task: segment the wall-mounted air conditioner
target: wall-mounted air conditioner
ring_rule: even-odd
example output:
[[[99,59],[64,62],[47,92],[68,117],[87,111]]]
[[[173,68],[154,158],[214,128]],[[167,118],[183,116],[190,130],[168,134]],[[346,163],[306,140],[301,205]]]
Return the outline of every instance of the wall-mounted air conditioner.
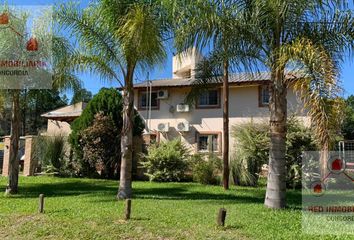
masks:
[[[179,112],[189,112],[189,105],[187,104],[178,104],[176,108],[176,111]]]
[[[189,122],[185,121],[181,122],[180,121],[177,125],[177,130],[180,132],[187,132],[191,129],[190,128]]]
[[[159,90],[157,93],[157,98],[160,99],[167,99],[168,97],[168,90]]]
[[[159,129],[156,129],[160,132],[168,132],[169,130],[169,123],[159,123],[157,128]]]

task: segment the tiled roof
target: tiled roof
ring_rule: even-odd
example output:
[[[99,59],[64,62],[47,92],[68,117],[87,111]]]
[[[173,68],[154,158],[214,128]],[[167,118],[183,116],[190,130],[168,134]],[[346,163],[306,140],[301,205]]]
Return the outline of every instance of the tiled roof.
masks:
[[[47,118],[57,118],[61,117],[59,118],[66,117],[79,117],[81,115],[82,111],[83,110],[78,110],[80,111],[66,112],[51,112],[43,114],[40,116]]]
[[[229,83],[234,84],[251,84],[266,81],[270,81],[272,75],[268,72],[261,72],[259,73],[246,73],[230,74],[229,77]],[[153,87],[176,87],[189,86],[193,84],[196,80],[196,79],[189,78],[185,79],[177,78],[179,79],[165,79],[151,80],[152,86]],[[145,81],[140,83],[134,84],[134,88],[143,88],[147,87],[147,81]],[[289,72],[286,77],[290,80],[299,77],[299,74],[297,74]],[[215,83],[222,83],[222,77],[218,77],[215,81]]]
[[[43,114],[40,116],[49,119],[61,121],[68,121],[68,122],[72,121],[80,116],[82,116],[81,115],[87,104],[83,102],[82,102],[60,108],[59,109],[53,110],[49,112]]]

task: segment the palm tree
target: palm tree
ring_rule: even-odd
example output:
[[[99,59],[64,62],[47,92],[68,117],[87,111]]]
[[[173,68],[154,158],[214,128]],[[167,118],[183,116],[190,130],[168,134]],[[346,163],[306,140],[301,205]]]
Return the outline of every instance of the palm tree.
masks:
[[[82,51],[78,52],[76,56],[71,59],[72,63],[79,64],[80,69],[88,69],[95,73],[98,73],[104,79],[111,81],[117,81],[123,89],[123,124],[121,136],[121,148],[122,150],[120,180],[117,198],[120,199],[130,198],[132,195],[132,162],[133,140],[132,138],[134,97],[133,86],[134,74],[138,68],[143,69],[150,67],[162,61],[166,55],[164,50],[163,41],[169,27],[161,20],[164,15],[158,1],[128,0],[129,1],[109,0],[102,0],[93,5],[83,10],[79,10],[71,5],[61,5],[57,13],[61,23],[69,27],[79,40]]]
[[[341,102],[338,97],[337,77],[340,68],[339,64],[344,58],[346,51],[352,51],[354,44],[353,38],[354,22],[352,13],[343,8],[342,1],[329,1],[328,5],[326,1],[296,0],[292,1],[272,0],[263,1],[257,0],[248,3],[247,9],[249,28],[254,34],[254,38],[248,39],[259,48],[258,60],[271,71],[270,96],[270,135],[271,141],[269,159],[269,170],[265,202],[265,206],[272,208],[284,208],[286,204],[286,187],[285,183],[286,171],[285,152],[287,109],[287,92],[289,85],[287,78],[286,69],[292,66],[302,77],[295,83],[295,88],[300,95],[310,116],[322,149],[328,151],[330,139],[330,132],[339,113]]]
[[[182,6],[178,1],[170,3],[169,7],[175,20],[175,44],[178,51],[182,51],[191,47],[195,47],[200,50],[207,46],[211,46],[213,50],[209,57],[197,66],[197,72],[196,77],[198,80],[194,82],[194,87],[191,92],[187,97],[187,101],[192,102],[197,96],[202,93],[205,88],[200,88],[200,85],[208,86],[212,85],[203,83],[222,83],[223,103],[223,186],[225,190],[229,189],[229,94],[229,71],[235,61],[235,56],[231,56],[229,52],[236,52],[235,46],[232,42],[238,37],[237,33],[239,29],[236,27],[240,25],[238,17],[239,6],[230,1],[224,0],[213,0],[209,1],[199,0],[194,1],[187,1]],[[236,57],[241,61],[241,54]],[[222,79],[216,77],[222,75]]]
[[[175,10],[177,4],[173,5],[175,15],[180,16],[184,24],[183,19],[190,19],[188,6],[199,11],[197,17],[192,18],[197,24],[188,22],[190,26],[185,26],[184,30],[179,32],[181,38],[186,39],[189,44],[195,41],[203,42],[205,38],[214,37],[222,33],[218,28],[213,28],[215,22],[222,14],[222,4],[230,6],[237,6],[238,13],[230,14],[231,18],[239,19],[239,21],[234,21],[230,38],[229,52],[225,50],[222,45],[214,45],[214,50],[218,51],[227,55],[231,62],[234,58],[236,65],[240,58],[248,57],[252,63],[256,63],[257,67],[268,68],[271,73],[271,81],[269,86],[270,96],[270,134],[271,142],[269,158],[269,170],[265,206],[272,208],[282,208],[286,206],[285,196],[286,192],[285,178],[286,172],[285,151],[287,111],[287,90],[292,83],[302,99],[309,114],[312,118],[312,123],[316,131],[316,135],[323,150],[328,150],[330,141],[330,135],[339,118],[342,102],[338,96],[338,83],[336,79],[339,71],[339,64],[344,58],[346,52],[353,50],[354,27],[352,14],[343,5],[344,1],[333,1],[299,0],[290,1],[276,0],[256,0],[252,1],[242,0],[226,0],[224,1],[204,1],[210,8],[218,2],[219,14],[215,16],[210,13],[210,9],[201,8],[195,1],[187,2],[183,7],[187,12],[187,18],[183,16],[185,12],[181,9]],[[202,74],[207,79],[215,74],[214,61],[208,61],[201,66]],[[301,74],[301,78],[294,82],[290,82],[287,78],[287,69],[292,67],[296,74]],[[187,29],[194,28],[194,33]],[[208,30],[198,31],[203,28]]]

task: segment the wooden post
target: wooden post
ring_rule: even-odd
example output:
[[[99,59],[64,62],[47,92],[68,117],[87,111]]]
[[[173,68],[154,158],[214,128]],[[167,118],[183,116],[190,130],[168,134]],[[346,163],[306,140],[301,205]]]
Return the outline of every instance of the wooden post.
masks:
[[[217,225],[220,226],[225,226],[226,213],[226,209],[222,208],[220,208],[217,216]]]
[[[125,212],[125,220],[129,220],[130,219],[131,211],[131,199],[126,199]]]
[[[40,194],[39,197],[39,213],[44,213],[44,194]]]

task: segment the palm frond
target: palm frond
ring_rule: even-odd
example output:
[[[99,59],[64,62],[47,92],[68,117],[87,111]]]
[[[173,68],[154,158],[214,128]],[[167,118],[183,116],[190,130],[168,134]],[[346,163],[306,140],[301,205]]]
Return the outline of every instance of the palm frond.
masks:
[[[100,56],[104,60],[113,64],[119,67],[123,75],[125,75],[125,70],[124,66],[125,62],[120,50],[120,45],[106,26],[103,21],[103,16],[101,16],[99,11],[92,8],[88,8],[84,10],[81,10],[74,5],[70,4],[66,5],[63,4],[58,6],[55,16],[58,21],[58,23],[64,26],[64,30],[70,30],[79,43],[83,52],[83,55],[89,55]]]
[[[331,56],[333,60],[340,61],[344,60],[346,54],[348,56],[353,56],[354,44],[354,17],[352,11],[335,11],[333,14],[326,12],[322,14],[319,18],[312,21],[301,26],[301,31],[302,35],[310,39],[317,44],[321,44],[327,51]]]
[[[331,57],[323,46],[314,44],[313,42],[307,39],[300,39],[292,43],[283,46],[280,51],[281,56],[279,66],[283,66],[290,61],[294,62],[297,72],[302,75],[302,78],[296,81],[294,85],[296,91],[301,99],[304,103],[304,106],[311,118],[314,129],[321,145],[325,145],[330,142],[331,132],[336,131],[335,127],[340,126],[341,118],[341,114],[340,110],[343,103],[340,99],[339,94],[341,93],[337,79],[338,75],[338,69]]]
[[[88,70],[92,73],[100,75],[100,78],[104,80],[110,81],[114,78],[122,88],[124,86],[123,81],[122,81],[114,70],[114,66],[112,66],[107,62],[105,60],[98,56],[90,55],[84,55],[78,52],[76,52],[76,53],[70,56],[69,61],[72,66],[73,69],[78,72],[83,72]]]
[[[217,51],[211,53],[208,57],[203,59],[202,61],[198,63],[196,69],[195,68],[196,74],[194,81],[193,79],[191,91],[186,96],[185,102],[192,104],[196,101],[197,97],[204,93],[209,89],[214,88],[221,84],[222,84],[223,80],[222,75],[222,70],[223,58],[219,55]]]
[[[61,91],[73,90],[74,92],[81,88],[82,84],[81,80],[75,74],[75,70],[72,62],[69,60],[75,52],[72,46],[69,42],[65,37],[58,34],[53,34],[52,38],[53,54],[53,80],[52,85],[53,89]]]
[[[69,71],[57,71],[59,72],[54,72],[53,77],[53,84],[52,82],[53,89],[63,92],[68,91],[66,90],[71,90],[75,92],[80,89],[81,89],[82,85],[82,83],[81,81],[76,75]]]
[[[138,62],[142,65],[146,64],[149,68],[150,67],[157,63],[161,63],[166,56],[163,44],[163,36],[160,27],[157,23],[157,20],[149,6],[138,4],[134,4],[126,15],[119,20],[119,28],[114,32],[115,36],[119,41],[123,52],[129,62]]]

